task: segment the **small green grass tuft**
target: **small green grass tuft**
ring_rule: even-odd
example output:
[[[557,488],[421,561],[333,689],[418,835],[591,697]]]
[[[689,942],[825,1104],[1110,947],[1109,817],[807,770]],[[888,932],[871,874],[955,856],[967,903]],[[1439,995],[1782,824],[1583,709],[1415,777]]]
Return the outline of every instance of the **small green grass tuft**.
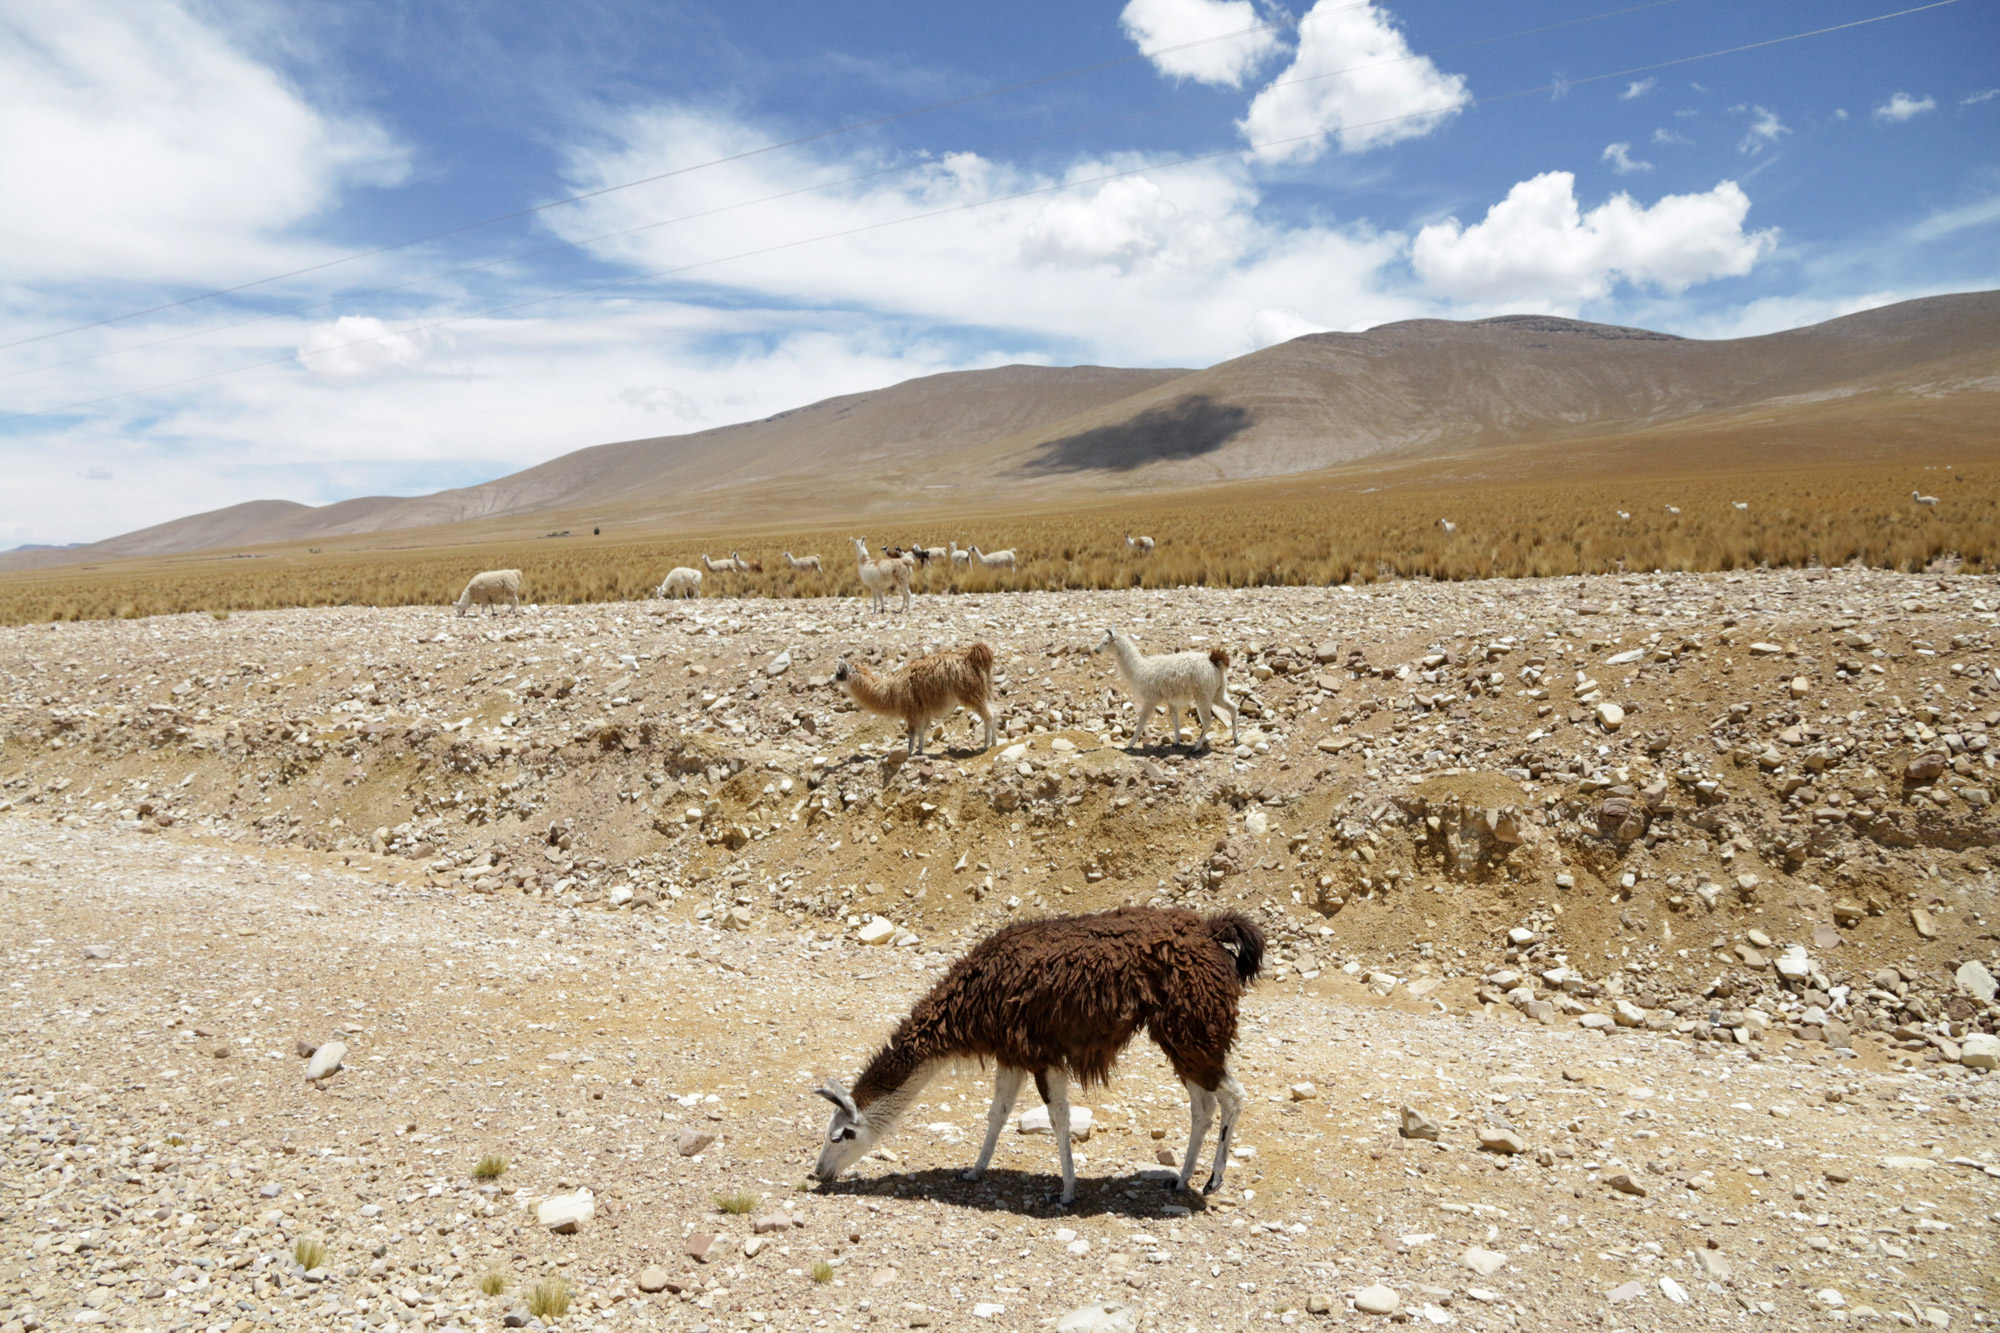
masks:
[[[184,1136],[177,1133],[173,1133],[166,1136],[165,1142],[168,1146],[175,1147],[185,1146],[188,1141]]]
[[[538,1281],[527,1290],[527,1307],[530,1314],[539,1319],[560,1318],[568,1312],[575,1296],[564,1280],[556,1276]]]
[[[715,1203],[722,1212],[735,1215],[746,1214],[750,1212],[758,1205],[758,1196],[746,1190],[739,1189],[715,1196]]]
[[[480,1278],[478,1288],[485,1296],[500,1296],[507,1288],[507,1279],[505,1275],[497,1271],[487,1273]]]
[[[810,1277],[815,1283],[824,1284],[831,1281],[835,1272],[834,1266],[828,1260],[822,1259],[814,1262],[809,1271]]]
[[[212,618],[217,621],[227,621],[231,613],[225,609],[211,610]]]
[[[491,1180],[500,1177],[508,1168],[508,1161],[500,1154],[488,1153],[479,1158],[473,1169],[473,1177],[482,1180]]]
[[[308,1272],[326,1265],[329,1255],[328,1248],[322,1241],[312,1238],[301,1238],[294,1244],[293,1255],[296,1262]]]

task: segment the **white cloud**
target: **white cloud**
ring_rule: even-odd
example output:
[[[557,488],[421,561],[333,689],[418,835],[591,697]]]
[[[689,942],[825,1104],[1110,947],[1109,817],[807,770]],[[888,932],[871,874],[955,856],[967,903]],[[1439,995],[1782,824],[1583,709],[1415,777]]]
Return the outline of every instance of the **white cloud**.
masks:
[[[1927,95],[1920,98],[1915,98],[1898,90],[1888,101],[1874,108],[1873,117],[1878,121],[1899,123],[1906,122],[1918,115],[1935,109],[1936,103],[1933,97]]]
[[[1752,108],[1753,118],[1738,146],[1738,152],[1755,156],[1769,145],[1774,145],[1782,136],[1790,134],[1791,130],[1782,124],[1776,113],[1760,105]],[[1742,111],[1744,107],[1736,107],[1731,110]]]
[[[1990,88],[1969,95],[1961,99],[1960,106],[1967,106],[1985,103],[2000,96],[2000,88]]]
[[[1256,96],[1238,129],[1258,148],[1256,156],[1266,162],[1311,161],[1325,153],[1328,134],[1336,137],[1342,151],[1354,153],[1431,133],[1472,100],[1464,75],[1442,73],[1427,57],[1414,56],[1389,12],[1367,2],[1355,7],[1350,0],[1320,0],[1300,23],[1297,53],[1291,66]]]
[[[1643,96],[1657,86],[1657,79],[1649,77],[1644,79],[1632,81],[1623,92],[1619,94],[1620,100],[1633,100]]]
[[[393,331],[382,320],[367,316],[343,316],[331,322],[312,327],[298,346],[302,363],[316,373],[330,380],[354,379],[388,370],[412,368],[423,359],[433,340],[424,331]]]
[[[1618,280],[1674,292],[1713,278],[1745,275],[1775,243],[1775,231],[1747,233],[1742,228],[1751,202],[1737,184],[1726,180],[1704,194],[1666,196],[1644,207],[1622,192],[1586,214],[1578,206],[1571,172],[1547,172],[1518,184],[1477,223],[1467,228],[1454,219],[1422,228],[1411,249],[1412,266],[1430,288],[1455,300],[1561,312],[1607,296]]]
[[[1963,230],[2000,220],[2000,195],[1958,207],[1934,212],[1908,230],[1909,239],[1919,241],[1929,241]]]
[[[1297,310],[1287,307],[1267,307],[1255,311],[1251,321],[1251,341],[1253,346],[1260,349],[1307,335],[1332,331],[1327,326],[1308,319]]]
[[[1656,128],[1650,140],[1657,145],[1688,145],[1693,142],[1690,138],[1677,132],[1664,128]]]
[[[209,283],[299,264],[324,253],[284,240],[285,231],[328,207],[347,185],[392,183],[404,169],[404,157],[385,132],[368,122],[329,115],[309,105],[273,71],[244,54],[226,35],[171,4],[130,5],[111,0],[10,3],[0,27],[0,179],[14,204],[0,208],[0,277],[30,284],[129,279]]]
[[[1250,0],[1130,0],[1119,18],[1124,31],[1164,76],[1235,88],[1282,44],[1278,33],[1267,27],[1253,32],[1262,22]]]
[[[1647,161],[1634,159],[1631,155],[1631,145],[1625,141],[1608,144],[1601,155],[1600,160],[1610,162],[1617,174],[1627,174],[1653,170],[1653,164]]]
[[[1684,315],[1671,321],[1672,330],[1684,336],[1705,339],[1731,339],[1758,336],[1806,326],[1934,293],[1926,290],[1900,291],[1891,289],[1838,298],[1779,296],[1759,298],[1738,306],[1689,318]]]

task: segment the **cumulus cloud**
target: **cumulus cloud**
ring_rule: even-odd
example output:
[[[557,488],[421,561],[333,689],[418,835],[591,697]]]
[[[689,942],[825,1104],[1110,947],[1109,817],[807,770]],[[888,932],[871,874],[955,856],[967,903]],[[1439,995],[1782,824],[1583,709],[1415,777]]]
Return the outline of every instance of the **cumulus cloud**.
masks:
[[[424,358],[432,339],[421,331],[393,331],[381,319],[365,316],[343,316],[331,322],[312,327],[297,347],[303,364],[316,373],[330,380],[350,380],[386,371],[413,368]]]
[[[1626,142],[1617,142],[1607,145],[1601,156],[1600,160],[1609,162],[1618,174],[1628,174],[1653,170],[1653,164],[1647,161],[1635,159],[1631,156],[1631,144]]]
[[[1472,100],[1465,77],[1441,72],[1428,57],[1414,56],[1389,12],[1369,2],[1355,7],[1350,0],[1320,0],[1300,23],[1297,52],[1290,67],[1256,96],[1238,129],[1258,148],[1255,155],[1265,162],[1310,161],[1324,154],[1330,135],[1344,152],[1355,153],[1432,133]]]
[[[228,35],[173,4],[130,5],[111,0],[66,0],[58,4],[12,4],[0,29],[0,176],[17,205],[0,208],[0,274],[28,283],[126,279],[210,282],[300,262],[306,248],[284,239],[284,232],[329,206],[346,186],[394,182],[406,168],[403,152],[382,129],[366,121],[328,114],[310,105],[275,72],[243,52]]]
[[[1130,0],[1119,17],[1123,29],[1162,74],[1177,80],[1189,79],[1218,86],[1238,87],[1266,58],[1281,48],[1280,34],[1267,27],[1259,28],[1261,21],[1251,0]]]
[[[1657,79],[1649,77],[1644,79],[1631,81],[1625,90],[1619,94],[1620,100],[1634,100],[1644,95],[1657,86]]]
[[[1919,115],[1935,109],[1936,103],[1933,97],[1927,95],[1916,99],[1905,92],[1898,91],[1892,95],[1888,101],[1876,107],[1872,115],[1879,122],[1898,123],[1906,122]]]
[[[1757,155],[1767,146],[1773,145],[1783,136],[1791,133],[1790,129],[1782,124],[1776,113],[1760,105],[1750,108],[1753,118],[1738,146],[1738,152],[1749,155]],[[1740,106],[1731,110],[1741,111],[1746,109]]]
[[[1256,311],[1252,317],[1250,328],[1252,345],[1260,349],[1307,335],[1332,331],[1329,327],[1307,318],[1295,309],[1287,307],[1266,307]]]
[[[1645,207],[1622,192],[1586,214],[1578,206],[1571,172],[1548,172],[1519,183],[1477,223],[1467,228],[1455,218],[1422,228],[1412,245],[1411,260],[1417,275],[1433,290],[1457,300],[1572,313],[1584,302],[1604,298],[1619,280],[1673,293],[1718,277],[1745,275],[1776,242],[1776,231],[1746,232],[1743,227],[1751,202],[1736,182],[1724,181],[1704,194],[1668,195]]]
[[[1677,132],[1661,127],[1654,130],[1651,140],[1655,145],[1688,145],[1692,143],[1691,139]]]

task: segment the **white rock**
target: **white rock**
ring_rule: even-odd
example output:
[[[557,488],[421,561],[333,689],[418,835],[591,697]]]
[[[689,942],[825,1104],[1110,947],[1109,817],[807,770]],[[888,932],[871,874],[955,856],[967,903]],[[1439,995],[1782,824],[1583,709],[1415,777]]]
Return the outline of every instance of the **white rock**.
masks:
[[[765,670],[767,676],[776,677],[783,675],[792,666],[792,657],[789,649],[781,652],[766,665]]]
[[[82,955],[85,959],[94,960],[104,960],[112,957],[113,949],[107,945],[86,945],[82,951]]]
[[[1059,1317],[1056,1324],[1056,1333],[1132,1333],[1137,1329],[1141,1308],[1137,1303],[1101,1301],[1072,1310]]]
[[[1644,1009],[1630,1001],[1622,999],[1614,1002],[1613,1015],[1615,1023],[1622,1027],[1639,1027],[1644,1025],[1646,1014]]]
[[[1598,704],[1595,711],[1598,721],[1607,732],[1615,732],[1621,727],[1625,716],[1624,710],[1617,704],[1606,701]]]
[[[1053,1133],[1048,1107],[1042,1106],[1025,1112],[1019,1117],[1018,1130],[1023,1134]],[[1092,1130],[1094,1122],[1091,1108],[1072,1105],[1070,1112],[1071,1138],[1075,1141],[1087,1140]]]
[[[572,1234],[594,1216],[594,1193],[586,1186],[570,1194],[553,1196],[537,1204],[536,1215],[540,1224],[559,1234]]]
[[[864,923],[859,929],[857,936],[862,944],[872,946],[886,945],[896,936],[897,928],[893,923],[881,917],[877,916]]]
[[[983,1319],[991,1319],[1005,1312],[1006,1308],[1004,1304],[989,1302],[979,1302],[972,1307],[972,1313],[975,1317]]]
[[[620,885],[612,888],[608,895],[608,901],[613,908],[625,906],[633,900],[634,892],[629,885]]]
[[[1587,1013],[1578,1018],[1578,1024],[1586,1029],[1597,1030],[1607,1029],[1614,1026],[1614,1019],[1608,1015],[1596,1013]]]
[[[1960,965],[1955,974],[1956,984],[1962,993],[1983,1003],[1992,1003],[1996,997],[1996,981],[1991,972],[1979,960],[1970,960]]]
[[[1310,1082],[1303,1082],[1289,1086],[1288,1092],[1292,1101],[1303,1101],[1312,1100],[1317,1097],[1317,1086]]]
[[[1461,1257],[1461,1261],[1466,1267],[1480,1276],[1490,1278],[1508,1266],[1507,1256],[1498,1252],[1478,1247],[1473,1247],[1466,1250]]]
[[[1615,654],[1606,659],[1606,665],[1611,666],[1625,665],[1639,661],[1644,655],[1644,649],[1633,649]]]
[[[332,1041],[318,1047],[308,1062],[305,1074],[306,1081],[315,1081],[327,1078],[340,1068],[348,1049],[343,1042]]]
[[[1960,1041],[1960,1063],[1966,1067],[1988,1070],[2000,1068],[2000,1037],[1988,1034],[1971,1034]]]
[[[1677,1304],[1686,1304],[1689,1299],[1688,1292],[1670,1276],[1662,1276],[1659,1281],[1660,1290],[1669,1300]]]
[[[1245,815],[1245,828],[1248,833],[1259,836],[1268,833],[1270,825],[1268,813],[1261,808],[1253,808]]]
[[[1780,974],[1790,980],[1804,980],[1811,977],[1813,969],[1812,960],[1803,946],[1795,944],[1788,947],[1777,959],[1775,965]]]
[[[1928,1170],[1933,1164],[1932,1159],[1925,1157],[1898,1155],[1883,1158],[1882,1163],[1885,1168],[1895,1170]]]
[[[1353,1297],[1356,1310],[1366,1313],[1386,1315],[1394,1313],[1400,1306],[1400,1297],[1393,1289],[1379,1285],[1372,1285],[1356,1292]]]

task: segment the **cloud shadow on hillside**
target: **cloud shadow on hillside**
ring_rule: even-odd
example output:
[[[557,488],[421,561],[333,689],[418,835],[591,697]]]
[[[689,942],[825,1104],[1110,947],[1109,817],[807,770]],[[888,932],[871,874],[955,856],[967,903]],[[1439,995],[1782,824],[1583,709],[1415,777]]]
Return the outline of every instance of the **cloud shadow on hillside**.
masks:
[[[1122,422],[1077,433],[1045,443],[1020,470],[1027,473],[1060,473],[1092,470],[1131,471],[1155,462],[1192,459],[1212,453],[1249,427],[1252,415],[1247,408],[1219,402],[1205,395],[1191,395],[1168,405],[1148,410]]]

